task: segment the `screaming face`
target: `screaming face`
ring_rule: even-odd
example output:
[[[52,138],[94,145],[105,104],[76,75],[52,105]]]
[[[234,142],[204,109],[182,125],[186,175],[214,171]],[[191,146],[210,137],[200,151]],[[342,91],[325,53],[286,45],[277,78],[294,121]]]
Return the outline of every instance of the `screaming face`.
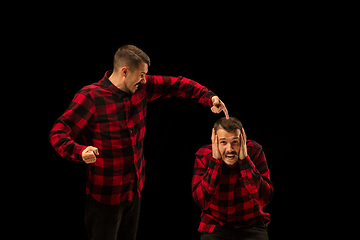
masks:
[[[219,141],[219,150],[221,154],[222,159],[226,164],[231,165],[235,164],[238,160],[239,159],[240,145],[240,130],[236,129],[230,133],[225,130],[221,128],[217,130],[217,134]]]
[[[139,67],[139,68],[129,74],[126,78],[124,82],[126,90],[126,92],[131,93],[129,94],[134,94],[137,90],[141,84],[145,84],[146,82],[145,75],[148,71],[148,66],[147,64],[142,62]]]

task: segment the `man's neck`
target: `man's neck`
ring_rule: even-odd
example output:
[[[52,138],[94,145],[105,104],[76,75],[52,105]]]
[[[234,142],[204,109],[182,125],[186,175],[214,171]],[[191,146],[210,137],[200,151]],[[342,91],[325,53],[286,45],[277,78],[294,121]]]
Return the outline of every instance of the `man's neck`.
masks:
[[[125,92],[127,92],[127,88],[126,88],[124,80],[120,78],[117,74],[114,74],[114,72],[110,75],[109,79],[113,85],[114,85],[121,90]]]

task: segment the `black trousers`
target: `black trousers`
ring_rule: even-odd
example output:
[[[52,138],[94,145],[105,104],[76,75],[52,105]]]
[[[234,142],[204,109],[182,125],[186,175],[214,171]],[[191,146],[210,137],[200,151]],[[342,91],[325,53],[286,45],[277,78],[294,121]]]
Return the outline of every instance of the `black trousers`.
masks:
[[[136,194],[133,202],[123,203],[119,205],[106,205],[99,202],[94,199],[88,195],[87,197],[85,209],[85,223],[89,240],[135,240],[137,232],[140,210],[140,200]]]
[[[201,240],[268,240],[268,236],[266,226],[264,225],[258,225],[260,226],[249,227],[251,228],[237,229],[231,229],[224,227],[215,227],[214,232],[210,234],[211,233],[202,233],[201,236]]]

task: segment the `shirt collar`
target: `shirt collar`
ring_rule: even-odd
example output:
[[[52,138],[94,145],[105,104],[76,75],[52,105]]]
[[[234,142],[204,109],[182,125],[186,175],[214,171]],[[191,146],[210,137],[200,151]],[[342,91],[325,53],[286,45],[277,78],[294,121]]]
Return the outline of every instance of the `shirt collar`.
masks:
[[[222,171],[227,174],[234,173],[238,173],[240,172],[240,168],[238,160],[235,164],[231,165],[225,164],[227,163],[222,164]]]
[[[129,94],[116,87],[109,79],[112,73],[112,71],[106,71],[102,80],[101,79],[101,84],[106,86],[110,91],[114,93],[120,97],[124,97],[129,96]]]

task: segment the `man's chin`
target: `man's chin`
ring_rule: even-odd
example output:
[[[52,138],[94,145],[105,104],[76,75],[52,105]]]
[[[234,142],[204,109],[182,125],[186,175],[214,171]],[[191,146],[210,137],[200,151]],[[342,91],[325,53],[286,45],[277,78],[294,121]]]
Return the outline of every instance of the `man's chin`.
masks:
[[[235,157],[231,159],[224,157],[223,156],[223,160],[227,165],[231,165],[235,164],[238,160],[238,159],[239,158]]]

